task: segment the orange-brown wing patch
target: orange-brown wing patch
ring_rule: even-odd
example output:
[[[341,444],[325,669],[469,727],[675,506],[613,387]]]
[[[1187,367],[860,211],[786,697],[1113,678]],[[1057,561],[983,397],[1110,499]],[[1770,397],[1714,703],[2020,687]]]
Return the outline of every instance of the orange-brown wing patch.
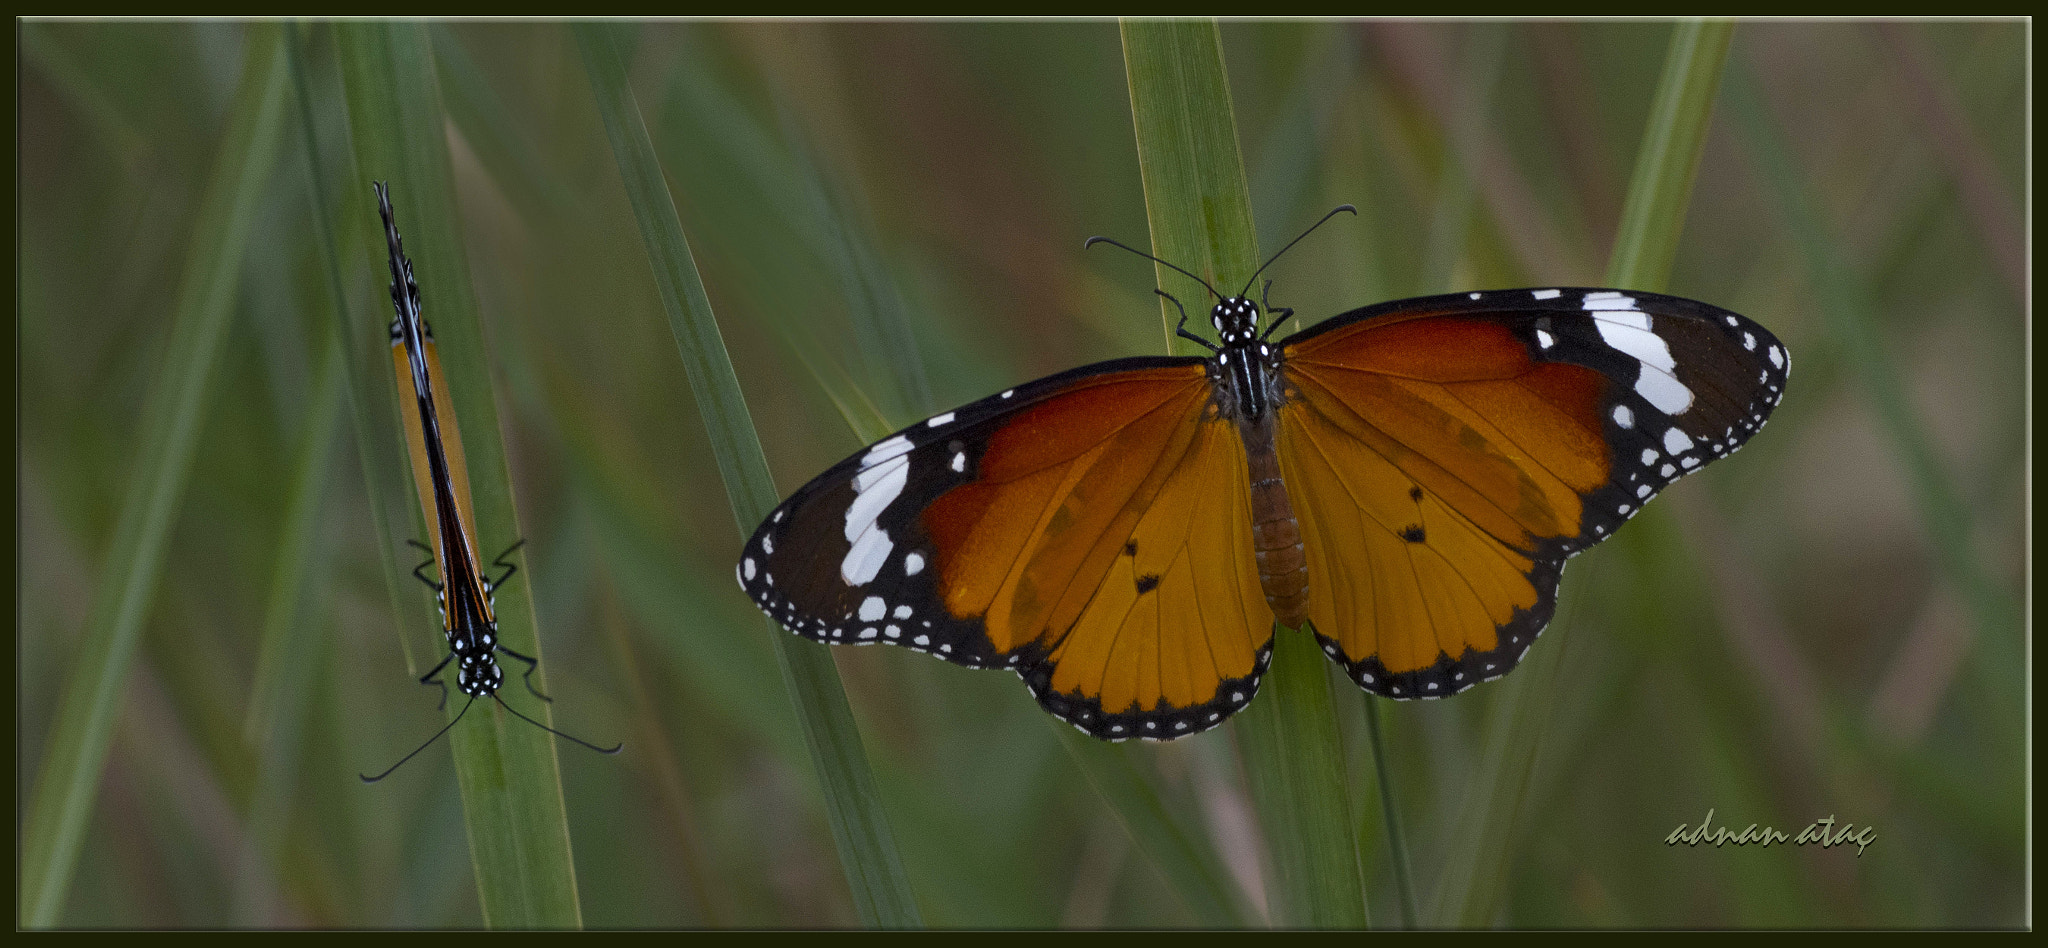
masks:
[[[1213,726],[1251,699],[1266,662],[1273,621],[1253,563],[1249,493],[1242,448],[1232,424],[1210,418],[1189,426],[1191,437],[1182,454],[1146,496],[1136,495],[1124,506],[1131,525],[1106,534],[1085,557],[1091,569],[1069,584],[1062,604],[1080,609],[1069,623],[1062,612],[1044,631],[1048,651],[1041,681],[1033,682],[1043,701],[1068,703],[1108,717],[1101,730],[1114,736],[1177,737]],[[1092,568],[1106,560],[1108,568],[1092,581]]]
[[[1315,405],[1320,418],[1369,447],[1416,482],[1444,498],[1501,541],[1528,550],[1544,539],[1575,537],[1581,532],[1581,496],[1607,482],[1610,450],[1600,436],[1595,404],[1608,382],[1596,372],[1576,366],[1522,362],[1519,376],[1463,378],[1455,371],[1439,372],[1449,380],[1421,375],[1395,375],[1305,357],[1288,363],[1289,393]]]
[[[1514,663],[1504,652],[1524,646],[1549,613],[1555,590],[1555,563],[1507,544],[1458,509],[1447,496],[1477,495],[1491,520],[1519,502],[1480,495],[1445,468],[1409,461],[1405,468],[1374,447],[1374,441],[1355,436],[1357,419],[1323,387],[1304,381],[1299,397],[1283,408],[1279,442],[1283,471],[1300,523],[1309,566],[1309,616],[1327,652],[1342,659],[1361,686],[1397,698],[1447,694],[1503,672]],[[1458,490],[1431,489],[1449,483]]]

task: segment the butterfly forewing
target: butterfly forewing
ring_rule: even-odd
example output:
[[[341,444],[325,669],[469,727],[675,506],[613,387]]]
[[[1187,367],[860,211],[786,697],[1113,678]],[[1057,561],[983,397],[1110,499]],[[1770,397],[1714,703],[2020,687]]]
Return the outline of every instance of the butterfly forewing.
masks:
[[[1366,689],[1398,698],[1452,694],[1511,669],[1552,614],[1563,560],[1606,537],[1670,482],[1735,449],[1762,425],[1781,395],[1787,367],[1784,349],[1772,335],[1744,317],[1693,301],[1647,293],[1557,288],[1403,300],[1342,315],[1283,342],[1279,452],[1310,564],[1310,616],[1325,649]]]

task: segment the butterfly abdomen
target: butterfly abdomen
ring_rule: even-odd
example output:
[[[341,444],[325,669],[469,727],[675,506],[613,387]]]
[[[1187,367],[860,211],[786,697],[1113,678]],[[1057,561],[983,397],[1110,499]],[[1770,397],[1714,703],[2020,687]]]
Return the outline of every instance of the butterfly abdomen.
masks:
[[[1239,427],[1247,453],[1254,549],[1261,586],[1276,618],[1285,627],[1300,628],[1307,618],[1309,593],[1307,562],[1300,527],[1282,474],[1274,440],[1274,415],[1268,413],[1256,419],[1240,421]]]

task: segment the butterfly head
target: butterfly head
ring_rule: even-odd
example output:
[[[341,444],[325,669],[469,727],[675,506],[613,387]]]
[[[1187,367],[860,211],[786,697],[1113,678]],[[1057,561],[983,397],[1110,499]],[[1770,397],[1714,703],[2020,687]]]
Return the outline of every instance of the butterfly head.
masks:
[[[458,630],[450,633],[449,645],[457,664],[457,686],[463,693],[478,697],[493,694],[502,682],[502,672],[495,659],[496,640],[494,624],[482,622],[458,623]]]
[[[495,693],[503,682],[503,672],[491,654],[486,652],[481,654],[461,655],[458,660],[457,677],[457,688],[465,694],[475,697],[484,697]]]
[[[1260,309],[1258,305],[1246,297],[1239,296],[1221,299],[1211,310],[1211,321],[1219,336],[1219,340],[1225,347],[1250,345],[1258,341]]]

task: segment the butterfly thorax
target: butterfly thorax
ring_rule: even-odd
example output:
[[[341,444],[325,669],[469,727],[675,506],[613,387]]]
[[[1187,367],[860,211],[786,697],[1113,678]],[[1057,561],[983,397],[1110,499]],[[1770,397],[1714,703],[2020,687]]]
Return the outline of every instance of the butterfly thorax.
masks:
[[[1219,411],[1243,424],[1265,418],[1274,406],[1278,375],[1277,353],[1259,336],[1259,306],[1243,296],[1223,299],[1212,308],[1211,321],[1222,345],[1210,361],[1210,373],[1216,387]]]

